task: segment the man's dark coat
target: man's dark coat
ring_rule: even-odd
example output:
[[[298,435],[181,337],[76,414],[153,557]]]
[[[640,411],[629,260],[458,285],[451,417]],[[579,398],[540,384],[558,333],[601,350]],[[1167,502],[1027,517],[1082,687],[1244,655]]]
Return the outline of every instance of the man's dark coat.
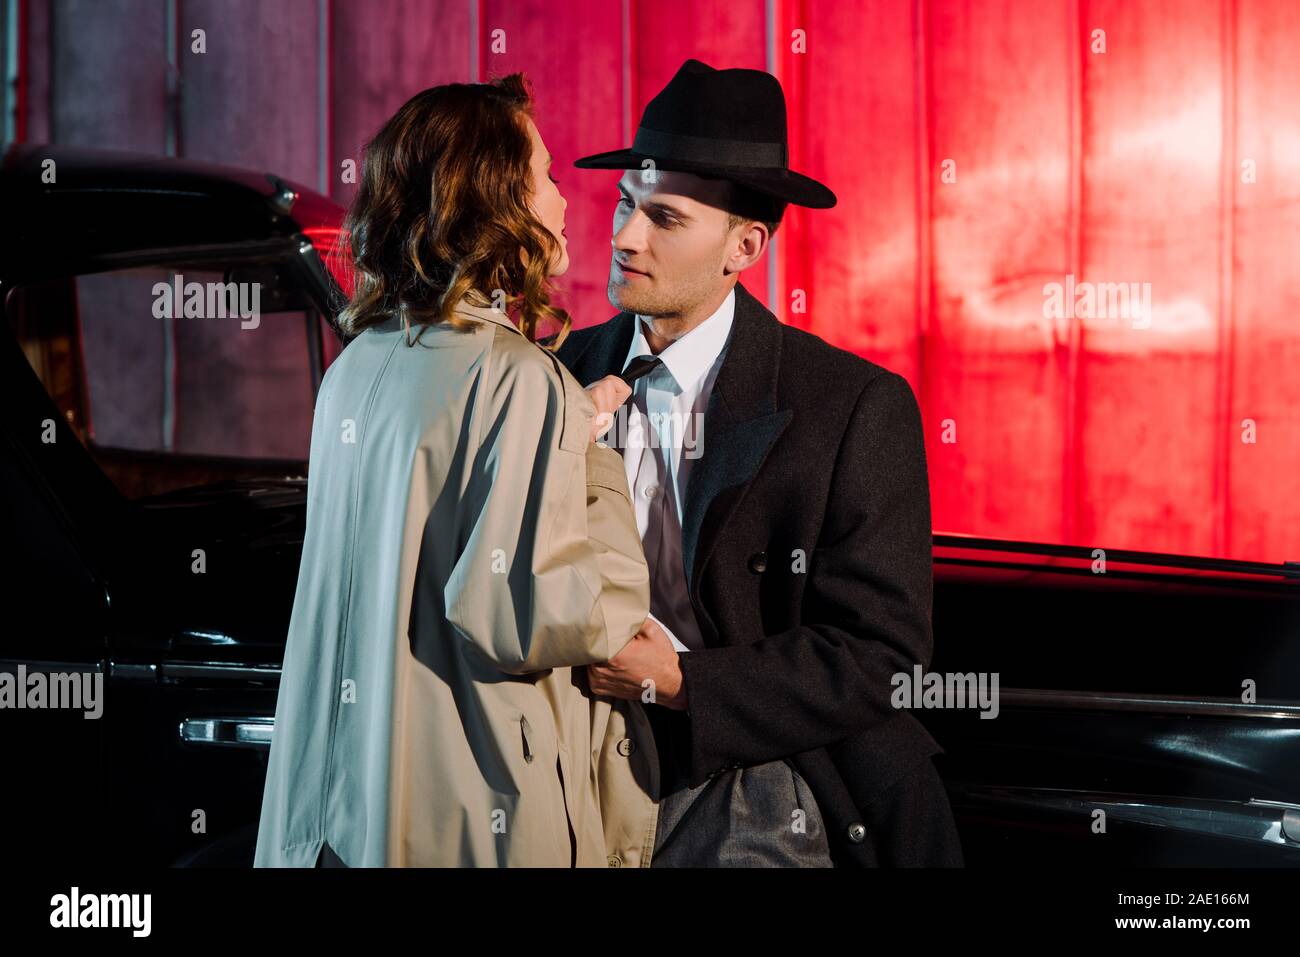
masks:
[[[912,713],[891,707],[892,675],[928,667],[932,652],[932,527],[919,404],[905,378],[785,324],[737,283],[734,319],[726,354],[709,400],[698,447],[684,496],[682,548],[690,597],[707,648],[680,655],[689,708],[691,787],[725,769],[785,759],[803,776],[817,798],[836,863],[866,866],[959,866],[962,854],[946,793],[930,757],[943,751]],[[570,333],[557,354],[582,385],[621,371],[634,331],[635,315],[624,312],[598,326]]]

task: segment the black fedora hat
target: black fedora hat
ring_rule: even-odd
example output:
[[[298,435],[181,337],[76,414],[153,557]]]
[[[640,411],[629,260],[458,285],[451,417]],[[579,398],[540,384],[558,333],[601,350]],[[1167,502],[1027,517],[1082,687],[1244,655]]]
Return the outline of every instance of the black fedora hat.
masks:
[[[650,159],[655,169],[687,172],[733,181],[760,193],[808,208],[831,208],[837,203],[834,193],[821,183],[788,168],[786,103],[778,80],[767,72],[748,69],[715,69],[695,59],[687,60],[664,88],[647,104],[630,149],[613,150],[581,158],[573,165],[588,169],[639,169]]]

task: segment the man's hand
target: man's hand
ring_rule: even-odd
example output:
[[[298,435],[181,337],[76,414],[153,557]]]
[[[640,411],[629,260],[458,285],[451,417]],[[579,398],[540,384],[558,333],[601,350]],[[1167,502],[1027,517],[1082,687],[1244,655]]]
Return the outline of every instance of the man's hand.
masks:
[[[654,620],[647,619],[633,639],[610,662],[588,665],[589,684],[593,693],[629,700],[640,700],[645,690],[643,683],[647,678],[652,682],[653,702],[677,710],[683,710],[688,706],[678,655],[666,633]]]
[[[596,409],[596,414],[593,418],[590,441],[595,442],[610,428],[614,420],[614,415],[631,394],[631,387],[618,375],[608,375],[585,388]]]

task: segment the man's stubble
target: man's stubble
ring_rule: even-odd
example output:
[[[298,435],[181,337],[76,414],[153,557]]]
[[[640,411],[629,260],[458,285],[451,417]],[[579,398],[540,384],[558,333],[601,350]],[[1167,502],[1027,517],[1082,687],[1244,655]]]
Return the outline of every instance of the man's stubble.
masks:
[[[654,289],[636,289],[636,280],[629,283],[621,283],[613,278],[613,268],[607,288],[607,297],[614,308],[655,319],[653,326],[656,334],[669,338],[677,338],[690,330],[684,328],[685,318],[701,303],[716,295],[723,269],[725,243],[719,243],[714,262],[702,263],[699,269],[669,282],[657,276]]]

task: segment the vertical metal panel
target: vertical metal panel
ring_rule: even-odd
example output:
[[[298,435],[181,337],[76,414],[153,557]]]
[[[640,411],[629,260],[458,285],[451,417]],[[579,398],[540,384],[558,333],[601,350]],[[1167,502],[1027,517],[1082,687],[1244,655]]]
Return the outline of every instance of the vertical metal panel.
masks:
[[[1230,537],[1229,514],[1227,499],[1229,443],[1234,437],[1225,426],[1229,419],[1233,386],[1233,370],[1235,321],[1233,261],[1235,246],[1235,184],[1234,157],[1237,137],[1236,98],[1236,27],[1235,0],[1220,0],[1221,42],[1220,78],[1221,88],[1222,134],[1220,140],[1219,195],[1218,200],[1219,232],[1218,267],[1219,289],[1218,312],[1219,317],[1216,359],[1213,455],[1211,463],[1213,504],[1211,549],[1214,554],[1224,554]]]
[[[1066,275],[1081,275],[1083,240],[1082,222],[1084,85],[1083,78],[1084,37],[1088,35],[1080,9],[1081,0],[1069,0],[1064,35],[1068,88],[1063,108],[1068,119],[1069,141],[1066,160],[1068,195],[1066,222]],[[1064,322],[1053,322],[1058,350],[1064,350],[1065,401],[1061,428],[1064,448],[1061,481],[1061,529],[1058,541],[1072,542],[1078,540],[1077,511],[1081,473],[1078,423],[1080,403],[1078,383],[1081,349],[1081,326],[1077,318]]]
[[[87,0],[57,0],[52,4],[53,110],[53,141],[62,144],[157,153],[163,150],[165,132],[164,89],[166,66],[163,39],[165,11],[159,0],[121,0],[110,5]]]
[[[926,419],[936,528],[1055,542],[1061,536],[1065,342],[1056,324],[1044,314],[1044,283],[1064,279],[1069,190],[1068,59],[1063,55],[1067,30],[1064,7],[1011,0],[968,6],[929,4],[925,116],[928,129],[922,190],[928,193],[928,218],[919,228],[930,231],[929,313],[924,348]],[[905,333],[914,328],[902,313],[862,319],[883,322],[900,331],[876,337],[874,346],[886,365],[904,373],[910,353]],[[858,197],[859,210],[876,205],[876,196]],[[878,247],[862,250],[865,263],[881,253]]]
[[[765,70],[779,79],[780,61],[777,45],[777,35],[778,23],[777,0],[764,0],[764,54]],[[762,299],[769,307],[778,300],[778,280],[780,249],[780,232],[779,227],[776,235],[770,236],[768,253],[766,257],[766,272],[765,276],[766,294]],[[787,103],[787,115],[790,108]]]
[[[926,435],[931,472],[943,464],[936,450],[943,438],[945,423],[942,416],[931,416],[926,413],[935,406],[934,379],[926,363],[930,342],[933,280],[933,220],[931,209],[934,174],[932,165],[930,103],[930,13],[928,0],[914,0],[912,6],[913,52],[913,155],[915,207],[915,266],[914,270],[916,349],[916,369],[908,377],[917,396],[924,424],[929,423]],[[941,530],[950,509],[963,507],[948,496],[932,499],[932,524]]]
[[[470,74],[470,5],[464,0],[444,0],[431,4],[424,0],[376,0],[363,4],[350,0],[334,0],[331,36],[331,145],[330,194],[346,204],[355,193],[356,185],[342,182],[342,162],[351,158],[360,169],[363,145],[406,100],[427,87],[452,82],[465,82]]]
[[[575,329],[604,321],[615,312],[606,299],[613,202],[618,173],[573,169],[572,161],[581,156],[625,145],[621,129],[621,5],[597,0],[557,4],[540,0],[488,0],[484,5],[481,53],[486,76],[522,70],[532,79],[537,99],[536,123],[550,153],[555,157],[553,171],[569,204],[566,220],[571,266],[557,284],[563,294],[562,304],[570,310]],[[492,52],[493,32],[504,29],[505,53]]]
[[[767,51],[766,0],[743,0],[731,3],[720,3],[715,0],[683,0],[673,6],[672,15],[667,17],[662,6],[651,3],[632,3],[632,42],[635,48],[635,67],[633,113],[634,124],[647,103],[665,86],[686,59],[695,58],[717,68],[742,68],[764,70],[768,68]]]
[[[837,184],[831,182],[828,176],[813,172],[808,166],[805,144],[808,125],[819,121],[816,104],[810,100],[805,89],[808,59],[818,48],[810,45],[807,53],[794,53],[794,31],[799,30],[807,34],[810,27],[808,5],[802,0],[780,0],[776,8],[772,27],[776,72],[787,102],[788,159],[790,167],[826,182],[843,203]],[[781,254],[774,263],[776,298],[766,304],[783,321],[799,328],[809,329],[814,301],[807,295],[812,259],[809,245],[811,238],[807,226],[809,211],[794,205],[788,205],[780,231]]]
[[[472,82],[480,82],[483,77],[483,72],[481,51],[483,6],[482,0],[468,0],[468,7],[469,25],[466,38],[468,42],[469,67],[467,81]]]
[[[895,1],[858,7],[788,2],[783,5],[779,35],[783,62],[782,82],[793,108],[790,125],[792,167],[825,182],[837,193],[838,205],[830,211],[790,207],[782,234],[782,307],[790,323],[815,333],[831,343],[882,363],[917,382],[916,296],[916,127],[914,93],[913,11],[909,2]],[[807,53],[793,50],[795,37],[806,37]],[[795,312],[800,295],[806,296],[806,313]]]
[[[1082,316],[1078,422],[1081,464],[1077,541],[1083,544],[1202,554],[1213,553],[1213,461],[1216,439],[1216,367],[1220,321],[1220,193],[1222,120],[1221,31],[1218,0],[1134,4],[1108,1],[1082,4],[1085,44],[1096,30],[1105,30],[1106,53],[1084,53],[1084,131],[1081,282],[1134,284],[1150,289],[1152,314],[1148,328],[1116,314]]]
[[[19,43],[18,16],[18,0],[1,0],[0,5],[0,90],[0,147],[17,140],[17,91],[19,79],[18,58]]]
[[[25,120],[25,135],[20,134],[24,142],[41,143],[50,141],[51,105],[51,87],[50,13],[49,0],[20,0],[21,9],[26,25],[20,38],[20,51],[23,58],[24,88],[21,104]]]
[[[176,156],[179,149],[180,120],[181,114],[180,87],[179,0],[164,0],[164,34],[162,40],[166,63],[164,98],[164,153],[168,156]]]
[[[317,182],[319,166],[319,6],[316,0],[281,0],[273,5],[249,0],[182,0],[180,5],[181,155],[268,171],[306,185]],[[242,329],[235,320],[174,320],[177,356],[177,447],[183,449],[236,449],[243,442],[253,449],[306,449],[299,433],[304,422],[309,432],[313,396],[306,364],[307,349],[302,317],[282,314],[264,317],[257,329]],[[205,31],[206,53],[194,53],[195,30]],[[220,403],[228,413],[214,416],[213,403]]]
[[[1300,5],[1282,1],[1236,3],[1236,134],[1227,151],[1225,175],[1233,181],[1235,245],[1231,262],[1234,332],[1230,352],[1232,388],[1226,421],[1216,424],[1226,441],[1228,538],[1225,551],[1231,557],[1300,560],[1300,366],[1300,188],[1300,114],[1297,110],[1297,93],[1300,89]],[[1257,424],[1256,442],[1242,443],[1242,421],[1249,418]]]
[[[638,2],[631,3],[632,91],[631,125],[634,129],[646,104],[664,87],[686,59],[696,58],[718,69],[733,68],[768,70],[767,3],[763,0],[740,0],[723,4],[715,0],[683,0],[672,5],[670,16],[663,4]],[[768,259],[767,255],[740,277],[746,289],[762,302],[769,300]],[[629,146],[629,139],[612,143],[602,149]],[[608,208],[612,218],[612,201]]]
[[[331,0],[317,0],[317,87],[316,91],[317,117],[317,171],[316,188],[318,192],[329,195],[331,178],[331,82]]]
[[[57,0],[44,6],[48,12],[47,46],[52,81],[49,86],[48,140],[59,145],[117,149],[148,153],[162,153],[166,143],[166,55],[164,45],[165,7],[157,0],[127,0],[118,4],[93,3],[88,0]],[[83,304],[82,319],[86,340],[89,399],[97,426],[102,424],[110,434],[156,448],[161,437],[166,448],[169,387],[167,329],[154,320],[140,321],[149,315],[149,300],[132,300],[139,287],[106,276],[90,284],[97,294]],[[140,387],[132,397],[119,395],[122,379],[112,371],[129,367]],[[105,306],[119,305],[117,312],[129,320],[106,325]]]
[[[270,171],[305,184],[315,183],[318,164],[318,29],[316,0],[280,0],[272,5],[251,0],[183,0],[180,9],[179,57],[182,86],[181,154]],[[205,30],[207,53],[193,53],[193,31]]]
[[[181,0],[164,0],[164,32],[162,43],[165,53],[166,67],[164,92],[164,154],[170,157],[178,155],[181,118],[179,7]],[[177,426],[178,360],[175,324],[169,320],[159,323],[161,342],[160,374],[161,382],[161,449],[170,451],[176,448]]]
[[[636,12],[637,0],[623,0],[621,15],[622,41],[622,78],[623,143],[629,148],[635,137],[635,131],[639,123],[642,106],[637,92],[638,84],[638,73],[636,27],[637,16]]]

